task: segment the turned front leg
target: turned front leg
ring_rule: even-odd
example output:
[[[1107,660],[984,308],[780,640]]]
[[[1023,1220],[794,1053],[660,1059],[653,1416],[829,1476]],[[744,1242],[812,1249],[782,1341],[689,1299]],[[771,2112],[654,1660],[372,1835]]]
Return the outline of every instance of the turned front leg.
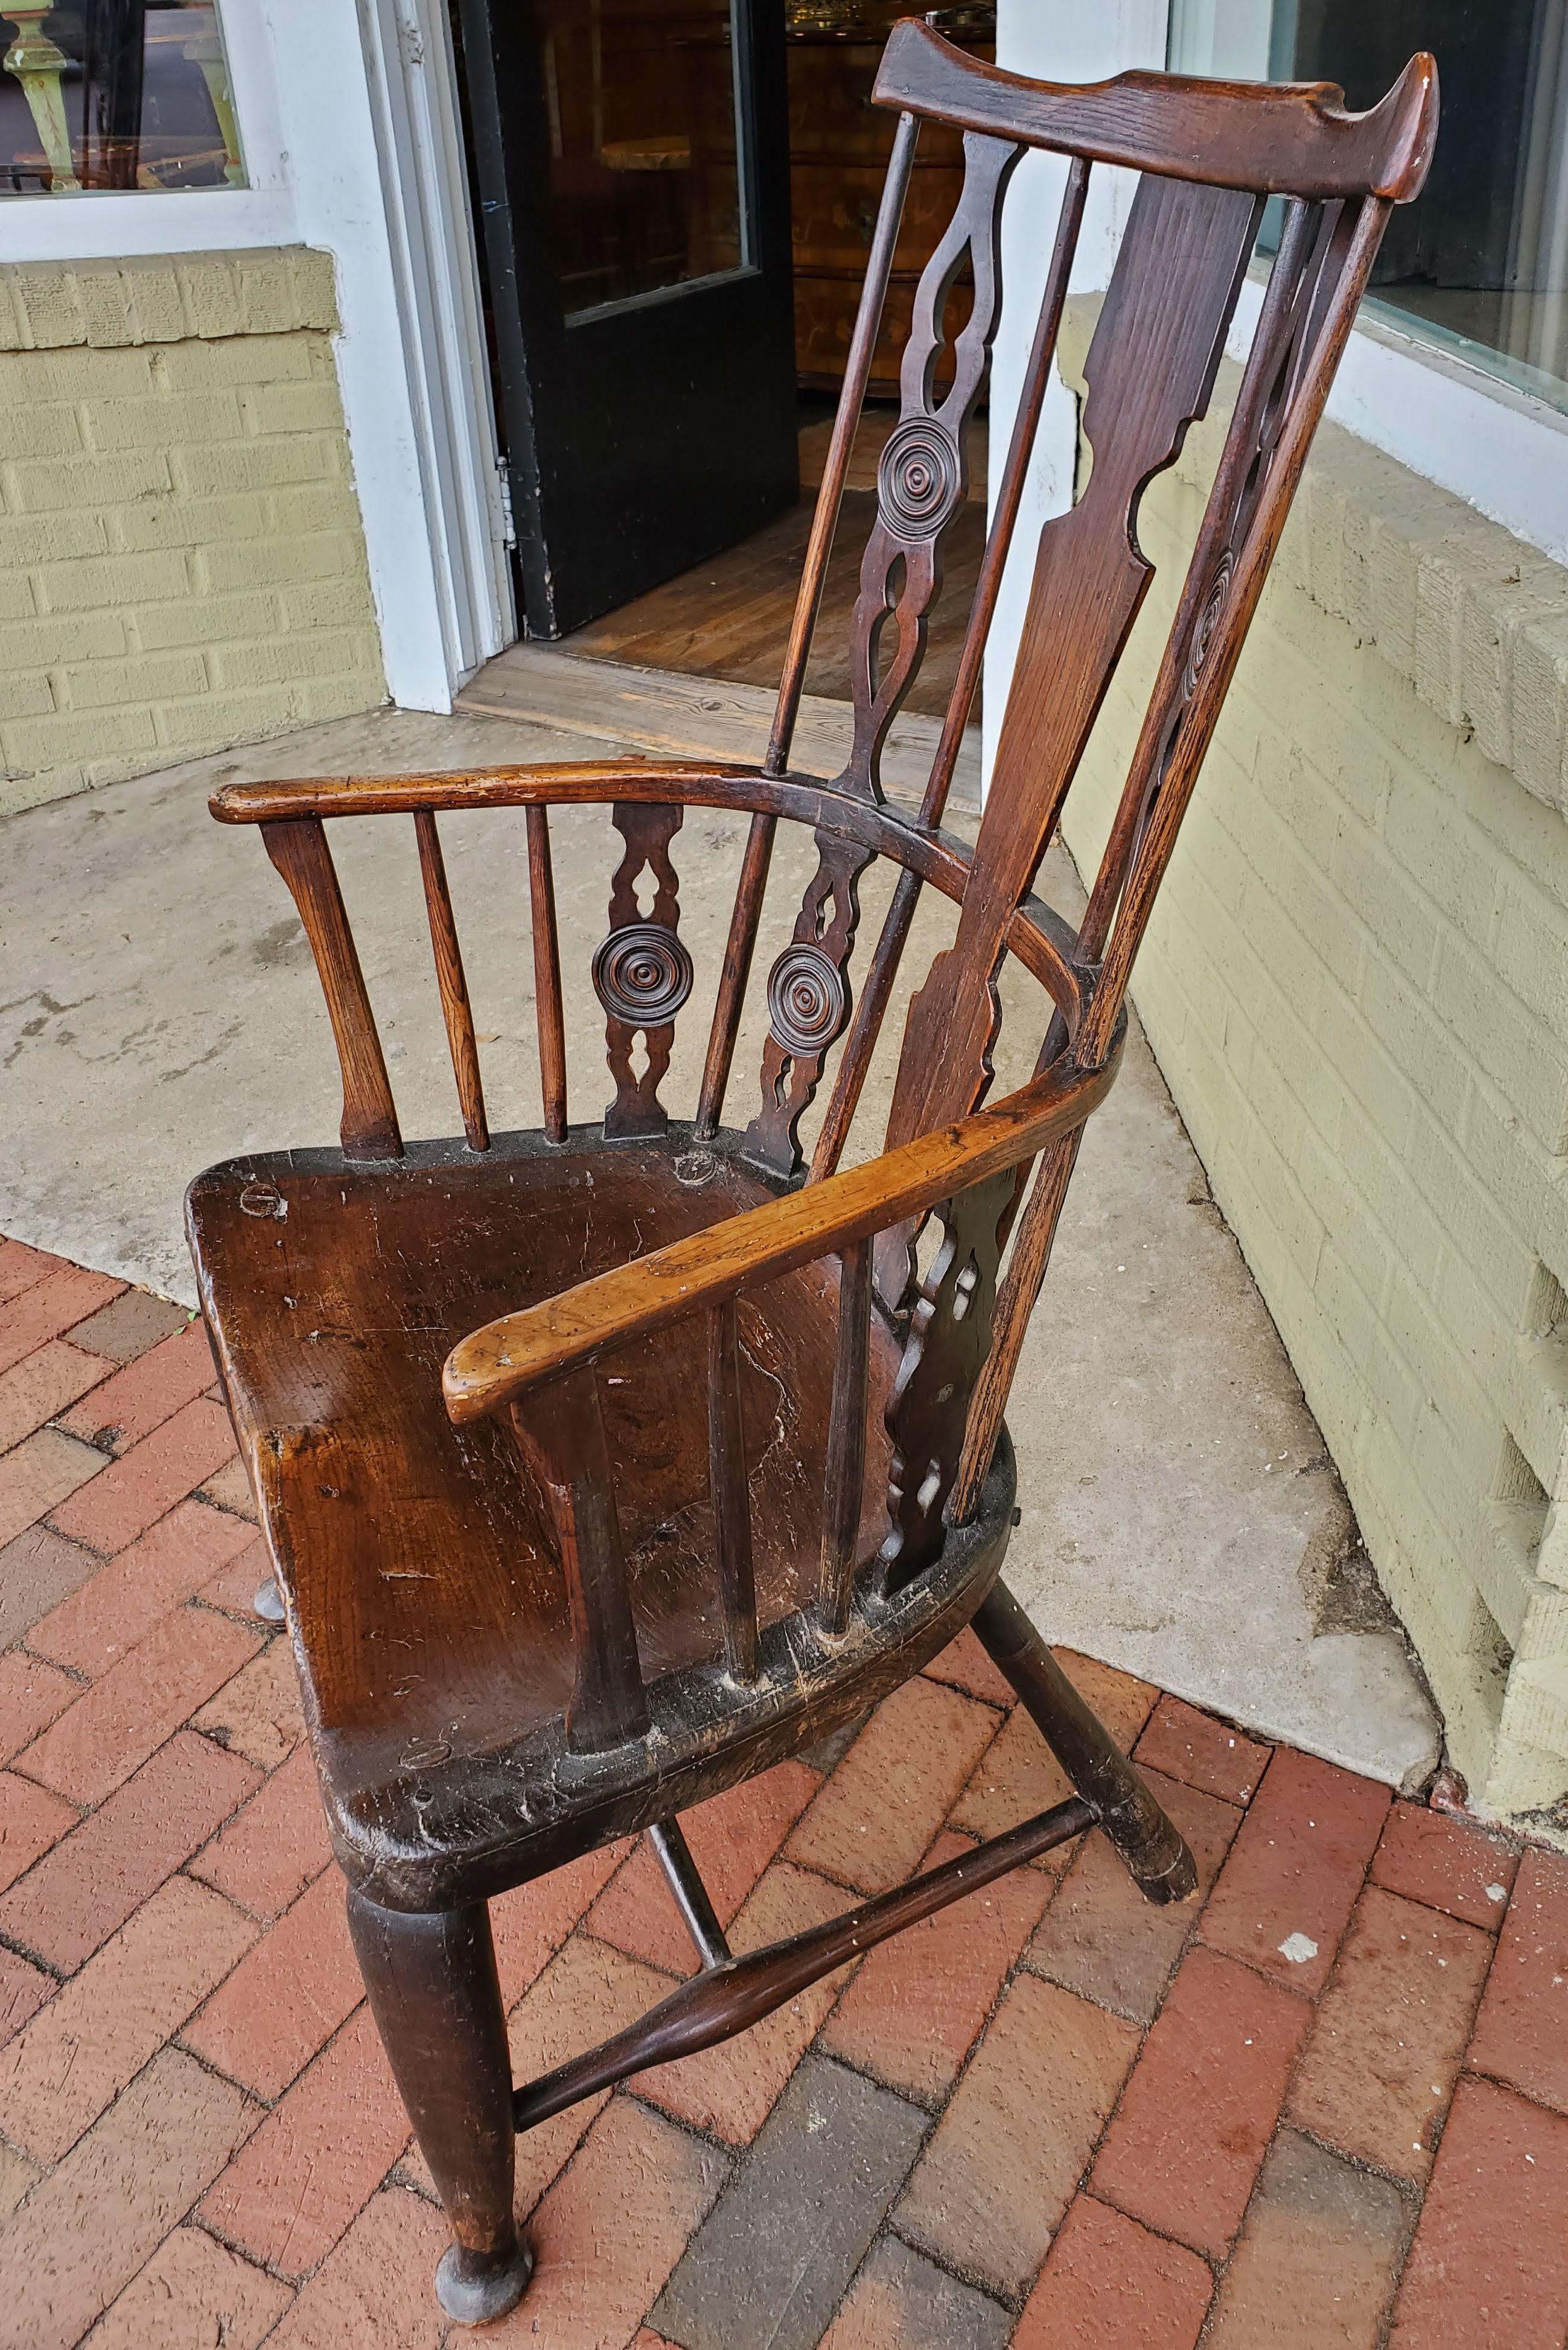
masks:
[[[498,2317],[519,2301],[532,2269],[532,2253],[518,2234],[514,2213],[514,2134],[510,2054],[487,1909],[483,1903],[429,1915],[382,1909],[350,1887],[347,1898],[349,1928],[373,2015],[413,2128],[456,2239],[438,2266],[435,2292],[448,2316],[469,2324]]]

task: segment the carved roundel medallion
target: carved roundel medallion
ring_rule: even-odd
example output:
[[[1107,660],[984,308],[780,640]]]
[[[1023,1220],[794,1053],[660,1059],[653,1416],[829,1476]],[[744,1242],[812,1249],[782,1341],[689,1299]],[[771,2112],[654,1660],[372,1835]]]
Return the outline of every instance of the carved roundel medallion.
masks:
[[[1209,650],[1229,598],[1234,561],[1229,548],[1223,554],[1210,580],[1193,633],[1183,675],[1183,689],[1186,698],[1190,699],[1208,657]]]
[[[630,1029],[658,1028],[672,1021],[691,993],[694,969],[687,949],[674,934],[656,923],[627,925],[607,936],[596,951],[592,966],[593,985],[607,1015]]]
[[[948,520],[959,501],[961,487],[958,452],[949,435],[931,419],[913,418],[897,427],[885,444],[878,467],[878,496],[881,515],[887,525],[904,537],[921,540],[933,536]]]
[[[822,949],[807,942],[788,946],[774,962],[768,981],[767,996],[771,1031],[777,1043],[795,1058],[812,1058],[823,1053],[839,1034],[847,1011],[846,983],[837,967]]]

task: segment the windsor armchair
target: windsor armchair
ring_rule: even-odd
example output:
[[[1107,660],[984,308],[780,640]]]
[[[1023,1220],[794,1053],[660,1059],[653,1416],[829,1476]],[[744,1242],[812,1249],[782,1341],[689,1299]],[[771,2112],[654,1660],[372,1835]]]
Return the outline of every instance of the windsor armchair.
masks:
[[[187,1211],[204,1308],[283,1591],[357,1950],[386,2048],[454,2231],[436,2286],[452,2316],[477,2322],[514,2304],[531,2265],[511,2209],[514,2133],[612,2084],[736,2033],[846,1958],[1049,1847],[1099,1826],[1153,1901],[1184,1898],[1194,1870],[1180,1839],[998,1578],[1012,1520],[1014,1464],[1002,1413],[1085,1124],[1116,1076],[1129,972],[1390,211],[1421,186],[1437,123],[1435,68],[1419,57],[1376,110],[1351,116],[1333,87],[1249,88],[1135,74],[1087,89],[1031,82],[966,57],[912,19],[893,31],[876,92],[899,120],[770,742],[761,768],[647,761],[233,785],[212,803],[224,823],[258,823],[315,951],[342,1068],[341,1147],[246,1158],[198,1178]],[[732,1958],[679,1827],[679,1813],[849,1723],[971,1622],[1061,1761],[1076,1793],[1040,1816],[792,1941]],[[589,1849],[644,1828],[659,1855],[699,1960],[691,1979],[604,2045],[514,2090],[485,1902]],[[1113,828],[1076,933],[1033,894],[1034,876],[1151,574],[1134,535],[1138,497],[1209,401],[1269,193],[1288,199],[1218,467]],[[878,753],[919,662],[999,312],[999,208],[1029,147],[1068,157],[1062,212],[951,704],[918,816],[884,801]],[[1093,164],[1141,174],[1085,370],[1093,472],[1080,503],[1044,528],[991,790],[972,853],[940,826],[1023,487]],[[920,122],[930,117],[964,132],[962,199],[922,278],[854,619],[854,745],[832,781],[791,771],[791,729]],[[360,815],[411,816],[464,1135],[405,1146],[325,826]],[[522,806],[525,827],[544,1119],[541,1132],[492,1135],[436,812]],[[600,1125],[569,1125],[549,809],[605,804],[625,844],[593,967],[615,1092]],[[676,1021],[694,987],[672,853],[687,806],[751,814],[694,1118],[678,1124],[660,1099]],[[777,826],[814,834],[817,869],[766,983],[769,1032],[751,1122],[722,1120]],[[957,904],[957,933],[909,997],[885,1151],[846,1171],[840,1161],[923,889]],[[983,1108],[1001,1018],[998,971],[1012,956],[1042,987],[1042,1041],[1032,1081]],[[857,995],[849,983],[861,877],[878,856],[898,868],[889,908]],[[967,260],[974,294],[944,393],[932,389],[949,290]],[[808,1166],[799,1129],[832,1063]],[[915,1243],[932,1218],[938,1244],[921,1278]]]

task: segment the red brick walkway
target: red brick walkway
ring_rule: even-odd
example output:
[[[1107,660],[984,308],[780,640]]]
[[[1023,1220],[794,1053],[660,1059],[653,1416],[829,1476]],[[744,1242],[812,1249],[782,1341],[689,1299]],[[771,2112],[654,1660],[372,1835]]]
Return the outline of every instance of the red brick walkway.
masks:
[[[947,1911],[732,2043],[558,2118],[520,2143],[519,2185],[540,2265],[520,2310],[483,2339],[548,2345],[796,2350],[1152,2350],[1395,2345],[1397,2350],[1560,2350],[1568,2323],[1568,1863],[1506,1846],[1288,1749],[1271,1750],[1121,1674],[1074,1659],[1082,1685],[1136,1751],[1201,1858],[1205,1903],[1149,1910],[1095,1840]],[[4,2350],[432,2349],[444,2339],[430,2278],[445,2237],[360,1997],[300,1733],[288,1654],[247,1613],[265,1563],[202,1337],[174,1308],[10,1242],[0,1248],[0,2344]],[[689,1817],[691,1839],[738,1947],[794,1929],[1058,1798],[1063,1782],[969,1637],[887,1703],[829,1773],[790,1764]],[[649,1855],[618,1846],[495,1906],[518,2071],[551,2064],[639,2012],[691,1960]]]

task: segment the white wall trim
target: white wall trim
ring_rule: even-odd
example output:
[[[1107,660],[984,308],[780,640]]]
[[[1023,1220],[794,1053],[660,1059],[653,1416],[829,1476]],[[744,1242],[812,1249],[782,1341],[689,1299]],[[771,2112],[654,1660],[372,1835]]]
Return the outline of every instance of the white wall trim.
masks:
[[[515,633],[495,477],[495,444],[449,34],[434,0],[362,1],[302,0],[227,0],[222,15],[249,186],[243,189],[5,198],[0,203],[0,260],[48,262],[180,254],[304,244],[332,253],[341,327],[335,354],[389,693],[400,705],[444,712],[462,681]]]

